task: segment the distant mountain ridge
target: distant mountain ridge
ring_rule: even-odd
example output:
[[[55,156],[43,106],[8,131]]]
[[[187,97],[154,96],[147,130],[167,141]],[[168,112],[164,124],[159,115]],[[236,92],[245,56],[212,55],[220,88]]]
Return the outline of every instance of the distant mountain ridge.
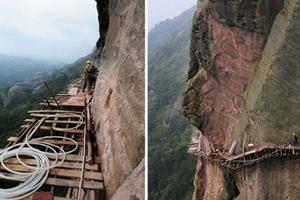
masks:
[[[192,199],[193,187],[193,179],[196,163],[194,158],[186,153],[186,147],[192,131],[182,113],[181,104],[182,99],[181,95],[184,91],[189,59],[189,48],[192,19],[196,7],[193,7],[171,20],[167,20],[160,23],[149,32],[149,97],[149,106],[148,110],[149,114],[149,200],[164,200],[168,199],[177,200],[183,200]]]
[[[179,32],[183,30],[187,31],[187,26],[186,22],[187,22],[191,21],[193,14],[194,16],[194,11],[196,10],[196,6],[193,6],[193,7],[183,12],[183,13],[176,17],[172,19],[168,19],[163,21],[158,24],[150,31],[148,36],[149,44],[149,50],[151,50],[156,47],[162,44],[161,43],[161,42],[165,43],[167,41],[172,39],[172,35]]]
[[[1,55],[0,53],[0,84],[8,85],[11,84],[22,81],[38,72],[41,73],[47,73],[52,72],[56,69],[60,68],[61,67],[66,64],[58,64],[54,62],[46,61],[40,61],[32,59],[11,56]]]
[[[44,61],[31,58],[23,57],[14,56],[8,55],[0,54],[0,61],[6,61],[10,62],[11,60],[15,60],[28,62],[37,63],[37,62],[44,63],[48,63],[48,65],[58,64],[57,63],[59,62],[51,61]]]

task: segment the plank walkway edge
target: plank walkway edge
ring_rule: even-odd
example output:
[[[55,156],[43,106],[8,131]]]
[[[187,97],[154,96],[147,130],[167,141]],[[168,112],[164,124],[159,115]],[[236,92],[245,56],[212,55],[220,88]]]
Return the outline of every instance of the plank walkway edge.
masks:
[[[69,180],[54,178],[48,178],[46,182],[47,185],[60,186],[64,187],[68,187],[79,188],[79,181]],[[86,189],[102,190],[104,189],[104,185],[103,182],[87,181],[83,181],[83,188]]]
[[[54,130],[54,131],[58,132],[67,133],[79,134],[83,134],[84,131],[83,130],[75,129],[71,129],[69,130],[62,131]],[[41,125],[40,130],[45,130],[49,131],[53,130],[50,126],[42,126]],[[21,128],[27,128],[30,126],[28,125],[22,125]]]
[[[62,163],[56,168],[76,169],[80,169],[82,168],[82,164],[81,163],[66,161]],[[5,162],[7,165],[11,165],[12,167],[16,166],[17,167],[25,167],[21,164],[15,159],[11,159],[11,160]],[[87,163],[86,162],[85,167],[88,170],[93,170],[98,171],[99,169],[99,168],[98,164],[95,164],[91,165]],[[28,165],[32,165],[34,166],[36,162],[34,159],[23,159],[25,160],[21,160]],[[54,161],[50,161],[50,164],[53,164]],[[2,167],[1,165],[0,168]],[[28,169],[27,167],[26,169]]]
[[[46,182],[45,184],[48,185],[53,186],[70,187],[75,188],[79,188],[79,180],[70,180],[58,178],[53,178],[49,177]],[[83,183],[83,189],[101,190],[104,190],[104,186],[103,182],[97,181],[88,181],[84,180]],[[16,182],[20,182],[22,181],[16,180],[13,181]],[[0,179],[2,179],[1,176]]]

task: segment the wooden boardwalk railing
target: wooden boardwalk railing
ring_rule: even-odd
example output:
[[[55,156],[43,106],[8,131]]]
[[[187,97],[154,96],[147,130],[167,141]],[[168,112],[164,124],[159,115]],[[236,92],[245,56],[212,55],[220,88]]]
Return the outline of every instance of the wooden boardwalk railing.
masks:
[[[280,145],[268,144],[258,147],[252,149],[243,153],[236,155],[230,155],[228,151],[222,152],[205,152],[199,149],[199,143],[196,142],[188,145],[188,153],[196,155],[204,158],[213,162],[217,162],[222,166],[227,168],[231,170],[237,170],[247,166],[253,165],[264,161],[271,158],[288,157],[300,157],[300,146],[284,145]]]

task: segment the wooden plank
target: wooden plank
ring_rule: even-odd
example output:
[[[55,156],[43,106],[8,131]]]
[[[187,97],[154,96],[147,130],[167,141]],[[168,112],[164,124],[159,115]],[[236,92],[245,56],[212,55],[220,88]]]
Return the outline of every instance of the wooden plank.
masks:
[[[20,139],[17,137],[10,137],[6,140],[9,142],[14,142]]]
[[[75,169],[80,169],[82,168],[82,164],[81,163],[65,161],[60,165],[57,168]],[[14,167],[18,168],[16,167],[22,166],[18,161],[17,159],[10,159],[6,161],[5,160],[5,164],[9,164],[8,165],[12,164],[13,165],[17,165]],[[86,164],[85,163],[85,168],[88,170],[93,170],[98,171],[99,169],[99,168],[98,164],[92,164],[94,165]],[[22,159],[22,162],[26,163],[26,164],[34,166],[36,162],[34,159]],[[50,161],[50,164],[53,164],[54,161]],[[17,166],[18,164],[19,166]],[[0,167],[1,169],[1,165]]]
[[[49,98],[48,101],[46,99],[42,101],[45,102],[50,103],[48,102],[52,103],[56,103],[55,102],[53,98]]]
[[[80,123],[78,121],[74,121],[60,120],[45,120],[45,123],[50,123],[65,124],[76,124]],[[25,119],[24,122],[34,122],[34,119]],[[82,123],[85,124],[85,122]]]
[[[81,169],[82,166],[81,163],[69,162],[65,162],[63,163],[59,166],[58,167],[58,168],[77,169]],[[91,165],[87,164],[86,163],[85,168],[89,170],[93,170],[97,171],[99,170],[99,166],[97,164]],[[53,163],[52,161],[51,163]]]
[[[46,139],[41,141],[46,142],[53,144],[60,145],[69,145],[73,146],[75,145],[74,143],[70,141],[56,140],[48,139]],[[84,142],[80,141],[78,142],[77,142],[79,146],[81,146],[84,144],[82,143]]]
[[[70,180],[55,178],[48,178],[46,182],[47,185],[60,186],[65,187],[69,187],[78,188],[79,186],[79,181],[74,180]],[[83,181],[83,188],[86,189],[104,190],[104,186],[103,182],[87,181]]]
[[[60,106],[60,107],[64,107],[68,108],[72,107],[77,108],[84,108],[84,105],[74,104],[66,104],[62,103]],[[39,103],[39,105],[44,106],[48,106],[48,104],[46,103]],[[50,103],[50,106],[57,107],[59,107],[54,103]]]
[[[33,192],[32,199],[33,200],[53,200],[53,193],[49,192],[35,192],[34,194]]]
[[[82,134],[85,132],[82,130],[75,129],[72,129],[63,131],[55,130],[53,131],[60,132],[70,133],[77,134]],[[42,126],[38,129],[42,130],[46,130],[49,131],[54,130],[49,126]],[[29,125],[22,125],[21,128],[25,128],[29,127]]]
[[[70,154],[66,156],[65,161],[80,162],[82,161],[82,155],[76,155]],[[100,156],[96,156],[94,159],[95,164],[101,164],[101,158]],[[53,160],[54,158],[55,160],[55,156],[48,155],[48,158]],[[59,159],[62,159],[62,156],[60,156]]]
[[[28,113],[69,113],[82,114],[82,112],[75,111],[61,110],[30,110],[32,111],[28,111]]]
[[[47,106],[60,107],[55,104],[56,103],[51,103],[47,104],[49,103],[40,102],[39,105],[43,106]]]
[[[62,145],[76,145],[73,142],[69,141],[58,140],[52,139],[45,139],[41,140],[41,141],[53,144]],[[7,141],[12,142],[16,141],[19,139],[16,137],[11,137],[7,139],[9,140]],[[78,142],[77,142],[79,146],[81,146],[84,144],[82,143],[84,142],[80,141]]]
[[[69,89],[68,90],[68,94],[72,96],[76,96],[77,95],[79,91],[78,87],[73,87]]]
[[[94,155],[92,144],[91,137],[91,116],[90,107],[91,106],[87,105],[86,114],[87,118],[86,116],[86,125],[85,127],[87,132],[86,137],[87,154],[87,161],[89,164],[93,164],[94,163],[94,159],[93,155]],[[88,104],[87,101],[86,104]]]
[[[79,160],[79,162],[82,161],[82,157],[81,155],[77,155],[69,154],[68,156],[67,154],[65,160],[68,161],[78,162]],[[48,155],[48,158],[51,159],[55,159],[55,156],[53,155]],[[63,157],[64,156],[59,156],[59,159],[62,159]]]
[[[53,186],[70,187],[75,188],[79,188],[79,181],[77,180],[73,180],[57,178],[50,178],[52,177],[48,178],[45,184],[48,185]],[[87,180],[83,181],[83,188],[85,189],[102,190],[104,189],[104,185],[103,182],[99,181],[85,181]],[[21,182],[21,180],[12,180],[12,182]],[[3,179],[1,176],[0,179]],[[6,174],[8,173],[3,173]]]
[[[80,178],[81,176],[81,172],[80,170],[76,170],[60,169],[55,169],[57,168],[50,170],[50,174],[54,176],[66,177],[71,178]],[[102,173],[98,172],[85,171],[84,174],[84,178],[86,179],[90,179],[98,181],[103,181],[103,177]]]
[[[97,164],[101,164],[101,156],[94,156],[94,162]]]
[[[82,160],[82,155],[78,155],[68,154],[67,156],[66,154],[65,161],[81,162]],[[95,159],[95,163],[100,164],[101,162],[101,158],[100,156],[96,156]],[[51,161],[51,159],[54,160],[57,158],[53,155],[47,155],[47,156]],[[64,156],[59,156],[60,161],[63,157]],[[3,150],[1,149],[0,149],[1,152]]]
[[[20,164],[10,163],[5,162],[6,165],[9,169],[20,172],[32,172],[32,170],[28,168],[27,168]],[[3,166],[0,166],[0,169],[3,170],[4,170]]]
[[[54,197],[53,200],[72,200],[72,199],[60,197]]]
[[[36,117],[43,117],[41,118],[47,117],[52,118],[56,117],[58,116],[56,116],[52,114],[44,114],[38,113],[40,114],[32,113],[31,112],[31,116]],[[60,118],[80,118],[78,117],[71,116],[68,116],[64,117],[59,117]],[[83,116],[82,114],[81,117],[85,118],[84,114]]]

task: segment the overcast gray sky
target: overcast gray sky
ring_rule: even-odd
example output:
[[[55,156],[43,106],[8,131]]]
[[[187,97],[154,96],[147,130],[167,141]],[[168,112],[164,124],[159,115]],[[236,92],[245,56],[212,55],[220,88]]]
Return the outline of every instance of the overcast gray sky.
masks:
[[[192,6],[197,4],[197,0],[148,0],[149,6],[148,12],[149,14],[148,22],[149,24],[149,29],[151,30],[155,25],[164,20],[170,18],[172,19],[180,14],[184,11],[192,7]]]
[[[98,27],[96,5],[95,0],[0,0],[0,54],[27,57],[39,59],[45,59],[62,61],[66,62],[70,62],[91,52],[98,38]]]

